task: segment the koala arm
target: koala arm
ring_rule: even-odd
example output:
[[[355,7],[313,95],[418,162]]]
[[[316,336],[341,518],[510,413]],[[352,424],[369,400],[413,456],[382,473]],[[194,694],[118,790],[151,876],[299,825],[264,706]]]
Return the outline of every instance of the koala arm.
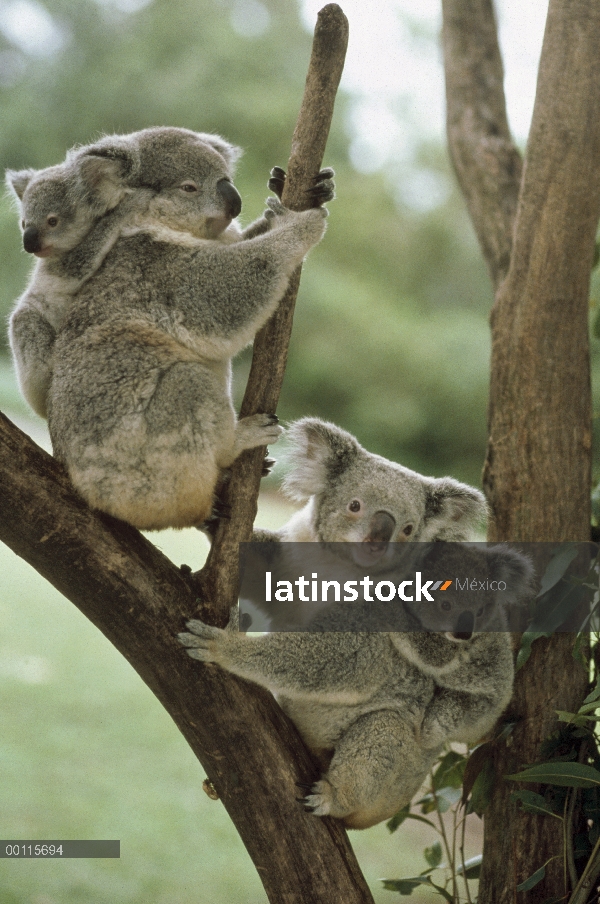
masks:
[[[437,687],[433,698],[426,710],[421,729],[421,742],[428,748],[447,741],[475,742],[490,730],[509,702],[512,692],[514,672],[509,636],[502,632],[476,635],[474,650],[453,669],[443,670],[435,678]]]
[[[20,300],[10,319],[9,328],[9,340],[21,393],[34,411],[43,418],[47,418],[47,399],[52,373],[52,354],[56,337],[56,333],[52,325],[39,308],[35,294],[27,292]]]
[[[312,699],[324,703],[353,705],[368,699],[385,679],[385,664],[372,647],[376,646],[364,641],[364,636],[341,633],[314,634],[300,633],[278,633],[249,638],[237,630],[237,612],[235,611],[226,630],[209,626],[198,620],[187,622],[189,633],[180,633],[179,638],[191,657],[207,663],[212,662],[237,675],[292,699]]]

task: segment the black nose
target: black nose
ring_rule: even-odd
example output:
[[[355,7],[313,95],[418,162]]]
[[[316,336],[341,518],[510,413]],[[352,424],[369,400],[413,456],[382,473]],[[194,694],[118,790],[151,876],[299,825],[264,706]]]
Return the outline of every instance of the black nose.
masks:
[[[41,250],[42,246],[40,233],[36,227],[28,227],[23,234],[23,245],[26,252],[35,253]]]
[[[222,179],[217,184],[217,190],[224,200],[226,205],[226,213],[233,218],[237,217],[241,211],[242,205],[241,196],[231,182],[226,179]]]
[[[375,514],[371,520],[368,537],[366,539],[367,542],[389,542],[396,526],[396,521],[390,514],[384,511],[375,512]]]
[[[455,638],[461,640],[469,640],[473,633],[475,619],[471,610],[464,610],[458,618],[454,635]]]

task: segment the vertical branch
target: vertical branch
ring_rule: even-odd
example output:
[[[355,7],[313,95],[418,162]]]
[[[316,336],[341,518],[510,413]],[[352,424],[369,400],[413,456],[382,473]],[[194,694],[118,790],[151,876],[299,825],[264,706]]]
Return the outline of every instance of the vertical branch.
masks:
[[[333,114],[334,102],[342,72],[348,39],[348,21],[339,6],[331,2],[319,12],[303,99],[292,141],[292,148],[282,200],[283,204],[293,210],[305,210],[313,205],[307,192],[320,169]],[[209,619],[212,623],[225,624],[230,608],[237,601],[239,543],[250,539],[257,508],[257,502],[264,456],[264,448],[246,450],[234,463],[224,499],[231,506],[231,517],[219,524],[205,567],[196,577]],[[255,338],[252,364],[240,415],[246,416],[259,412],[275,412],[284,377],[294,309],[300,278],[300,267],[292,276],[287,290],[276,312]]]
[[[520,155],[512,140],[507,119],[503,83],[503,68],[498,41],[492,0],[442,0],[443,14],[443,35],[447,112],[447,134],[451,158],[495,288],[507,273],[510,260],[513,230],[522,168]]]

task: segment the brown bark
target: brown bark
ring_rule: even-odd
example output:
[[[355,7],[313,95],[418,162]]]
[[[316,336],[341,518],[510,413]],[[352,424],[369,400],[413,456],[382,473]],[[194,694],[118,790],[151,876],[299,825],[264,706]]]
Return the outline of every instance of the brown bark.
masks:
[[[348,22],[339,6],[331,2],[319,12],[303,99],[293,137],[282,203],[293,210],[306,210],[313,205],[307,192],[320,169],[331,123],[335,98],[343,68],[348,38]],[[231,478],[223,493],[223,501],[231,506],[231,518],[220,522],[205,568],[196,576],[198,592],[206,603],[205,613],[209,622],[223,626],[227,621],[230,607],[236,603],[239,583],[238,568],[239,543],[250,539],[257,509],[257,502],[264,456],[264,447],[244,452],[233,465]],[[295,303],[299,285],[301,268],[290,279],[289,287],[276,312],[255,338],[252,364],[240,415],[246,416],[259,412],[275,412],[284,377]]]
[[[127,524],[91,511],[75,492],[61,467],[0,414],[0,539],[35,568],[86,615],[124,655],[168,711],[201,762],[253,859],[270,901],[280,904],[368,904],[373,900],[339,821],[312,817],[297,803],[295,781],[314,781],[318,773],[296,731],[268,693],[215,667],[202,667],[187,657],[175,638],[189,617],[201,611],[196,582],[183,576],[149,541]],[[302,208],[304,190],[320,167],[347,42],[347,22],[339,7],[332,3],[320,12],[303,108],[294,142],[284,203]],[[220,532],[210,566],[216,593],[213,612],[226,613],[235,594],[236,578],[226,578],[237,570],[237,542],[249,535],[254,517],[263,455],[259,450],[234,471],[229,493],[234,502],[232,520]],[[244,412],[274,410],[283,375],[294,297],[289,295],[256,344],[254,365]]]
[[[493,515],[489,536],[491,540],[554,541],[590,538],[591,416],[588,336],[588,292],[595,233],[600,212],[600,76],[596,53],[600,43],[600,9],[594,0],[551,0],[538,79],[537,95],[513,231],[514,185],[505,185],[506,167],[488,171],[497,189],[481,178],[481,152],[471,135],[469,114],[452,120],[467,136],[459,141],[449,125],[450,140],[465,153],[460,181],[467,186],[470,209],[497,291],[492,317],[492,354],[488,448],[483,482]],[[526,667],[518,673],[511,710],[522,719],[508,746],[498,750],[494,764],[498,778],[539,759],[539,743],[557,728],[556,709],[577,710],[585,691],[588,676],[572,659],[572,636],[560,633],[546,641],[537,641]],[[518,812],[509,799],[511,787],[499,780],[485,823],[484,859],[479,896],[481,904],[511,904],[520,898],[515,887],[563,849],[559,822]],[[463,39],[445,42],[446,54],[467,54],[467,60],[446,59],[450,95],[456,70],[472,83],[463,92],[497,112],[501,94],[494,78],[482,80],[477,61],[486,51],[475,51],[468,35],[474,28],[465,10],[471,11],[474,23],[486,18],[486,47],[495,46],[493,15],[489,0],[445,0],[445,22],[462,23]],[[546,879],[526,895],[529,903],[565,894],[561,856],[548,866]],[[511,248],[508,275],[503,248]],[[504,221],[505,241],[497,238]]]
[[[368,904],[373,901],[340,822],[312,817],[295,801],[298,791],[294,782],[315,780],[316,770],[295,730],[268,693],[215,667],[201,667],[187,656],[174,636],[198,608],[193,589],[176,567],[144,537],[127,524],[91,511],[75,492],[60,465],[0,414],[0,538],[76,605],[124,655],[168,711],[201,762],[237,828],[263,882],[270,901],[279,904]]]
[[[442,0],[447,114],[447,132],[451,159],[483,252],[494,287],[507,274],[510,259],[513,228],[522,168],[521,157],[511,138],[506,112],[503,84],[503,66],[499,48],[492,0]]]

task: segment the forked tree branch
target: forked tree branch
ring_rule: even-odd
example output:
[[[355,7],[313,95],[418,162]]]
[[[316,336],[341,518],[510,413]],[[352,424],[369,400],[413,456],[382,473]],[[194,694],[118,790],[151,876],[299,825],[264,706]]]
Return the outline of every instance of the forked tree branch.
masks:
[[[295,781],[310,782],[317,778],[315,767],[295,729],[267,692],[216,667],[202,666],[187,657],[174,637],[189,617],[200,610],[195,586],[141,534],[127,524],[90,510],[74,491],[62,467],[0,413],[0,538],[78,607],[122,653],[165,707],[193,749],[237,828],[273,904],[372,904],[372,898],[340,822],[312,817],[296,801]],[[298,173],[290,162],[290,191],[301,193],[307,179],[318,171],[344,55],[338,50],[347,36],[347,23],[338,7],[332,4],[321,13],[311,73],[329,72],[309,93],[313,102],[302,123],[317,144],[306,157],[306,135],[300,134],[293,152],[307,169]],[[273,410],[285,367],[285,331],[291,326],[291,311],[284,311],[268,325],[256,347],[259,358],[252,386],[261,375],[268,375],[263,388],[247,404],[250,410]],[[252,527],[254,488],[244,495],[239,518],[235,506],[228,543]],[[232,490],[249,475],[250,486],[258,485],[263,453],[257,452],[232,479]],[[339,53],[329,70],[327,59],[329,41]],[[223,562],[237,561],[237,547],[234,555],[222,545]],[[278,364],[273,378],[274,335],[279,343]],[[217,608],[229,607],[229,598],[222,597]]]
[[[305,210],[313,206],[307,190],[311,188],[321,167],[332,118],[336,94],[343,68],[348,39],[348,22],[339,6],[331,2],[319,12],[303,99],[294,133],[282,200],[283,204],[293,210]],[[219,524],[205,567],[196,577],[198,591],[205,604],[204,612],[209,622],[223,626],[226,622],[230,607],[236,603],[238,590],[238,543],[250,540],[257,509],[257,502],[264,456],[264,448],[245,451],[233,465],[231,478],[224,491],[223,499],[231,508],[231,517]],[[285,371],[295,303],[299,285],[301,267],[292,276],[287,291],[276,312],[255,338],[252,364],[240,415],[247,416],[255,413],[276,411]]]

